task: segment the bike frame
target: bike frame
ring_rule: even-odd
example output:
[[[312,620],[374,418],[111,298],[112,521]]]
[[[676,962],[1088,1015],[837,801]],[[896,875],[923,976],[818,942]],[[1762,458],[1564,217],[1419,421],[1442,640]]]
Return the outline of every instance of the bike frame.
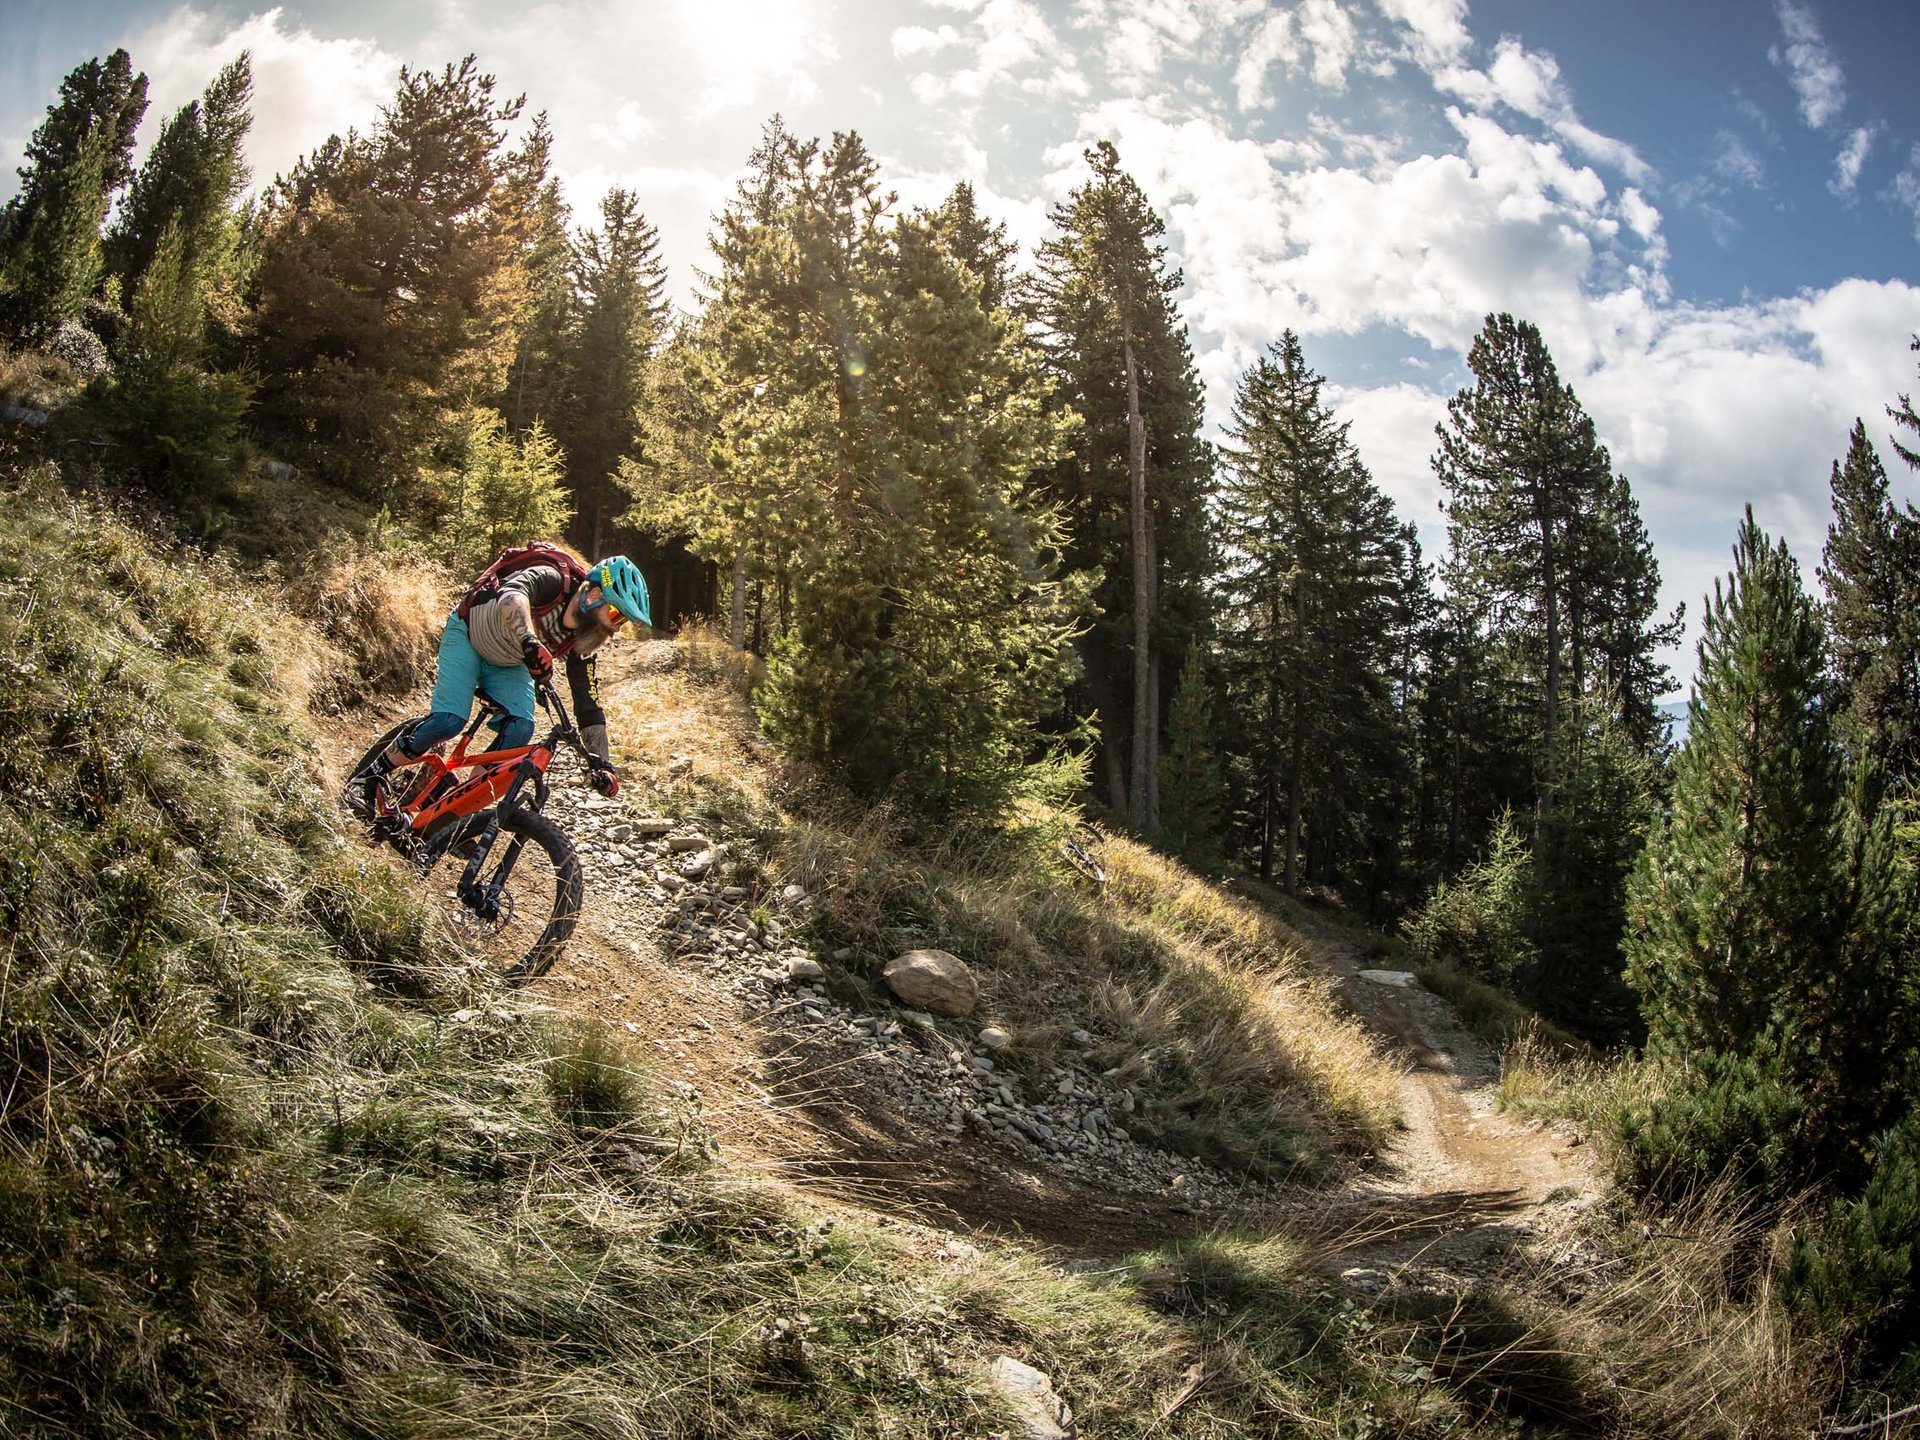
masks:
[[[430,751],[402,769],[408,773],[407,798],[396,806],[392,818],[416,840],[439,836],[448,842],[465,828],[461,823],[493,807],[513,805],[528,782],[536,788],[532,809],[542,809],[548,794],[545,774],[562,740],[582,749],[579,734],[552,684],[541,684],[538,693],[539,704],[551,710],[557,719],[547,734],[528,745],[469,753],[476,734],[499,708],[490,703],[479,708],[447,757]],[[430,843],[420,858],[428,869],[446,847]],[[488,828],[488,840],[497,830],[497,821]]]

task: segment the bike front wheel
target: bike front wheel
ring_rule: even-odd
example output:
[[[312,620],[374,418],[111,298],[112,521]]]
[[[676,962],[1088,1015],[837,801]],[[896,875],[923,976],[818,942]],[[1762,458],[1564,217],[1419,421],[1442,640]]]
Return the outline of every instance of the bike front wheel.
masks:
[[[585,891],[582,870],[570,837],[554,822],[538,812],[515,806],[497,812],[501,827],[471,888],[463,895],[458,884],[467,866],[462,844],[454,845],[447,908],[456,941],[470,958],[517,981],[542,975],[564,952],[578,921]]]

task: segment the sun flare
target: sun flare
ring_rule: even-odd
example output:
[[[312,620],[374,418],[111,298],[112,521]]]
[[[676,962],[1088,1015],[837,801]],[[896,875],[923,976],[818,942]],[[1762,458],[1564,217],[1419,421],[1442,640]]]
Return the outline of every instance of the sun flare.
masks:
[[[747,77],[792,72],[806,58],[815,29],[812,7],[790,0],[679,0],[679,12],[691,50],[712,70],[735,73]]]

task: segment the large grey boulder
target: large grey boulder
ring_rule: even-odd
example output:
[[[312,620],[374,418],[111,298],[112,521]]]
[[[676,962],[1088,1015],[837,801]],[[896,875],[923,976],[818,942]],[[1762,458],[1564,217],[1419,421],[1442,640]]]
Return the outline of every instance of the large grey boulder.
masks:
[[[887,964],[882,977],[895,995],[914,1009],[952,1017],[966,1017],[978,1004],[979,988],[977,981],[965,963],[949,952],[928,949],[904,952]]]

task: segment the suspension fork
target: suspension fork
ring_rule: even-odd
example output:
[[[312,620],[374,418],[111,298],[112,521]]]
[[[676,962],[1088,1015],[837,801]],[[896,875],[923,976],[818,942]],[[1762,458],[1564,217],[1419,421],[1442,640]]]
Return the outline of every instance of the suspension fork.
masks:
[[[542,810],[549,794],[549,786],[543,771],[529,757],[520,761],[513,781],[490,815],[457,885],[457,895],[462,903],[489,923],[498,918],[501,896],[526,841],[525,835],[515,834],[510,841],[502,859],[490,878],[483,883],[480,878],[501,832],[500,814],[509,808],[520,805],[519,795],[530,781],[534,788],[533,810]]]

